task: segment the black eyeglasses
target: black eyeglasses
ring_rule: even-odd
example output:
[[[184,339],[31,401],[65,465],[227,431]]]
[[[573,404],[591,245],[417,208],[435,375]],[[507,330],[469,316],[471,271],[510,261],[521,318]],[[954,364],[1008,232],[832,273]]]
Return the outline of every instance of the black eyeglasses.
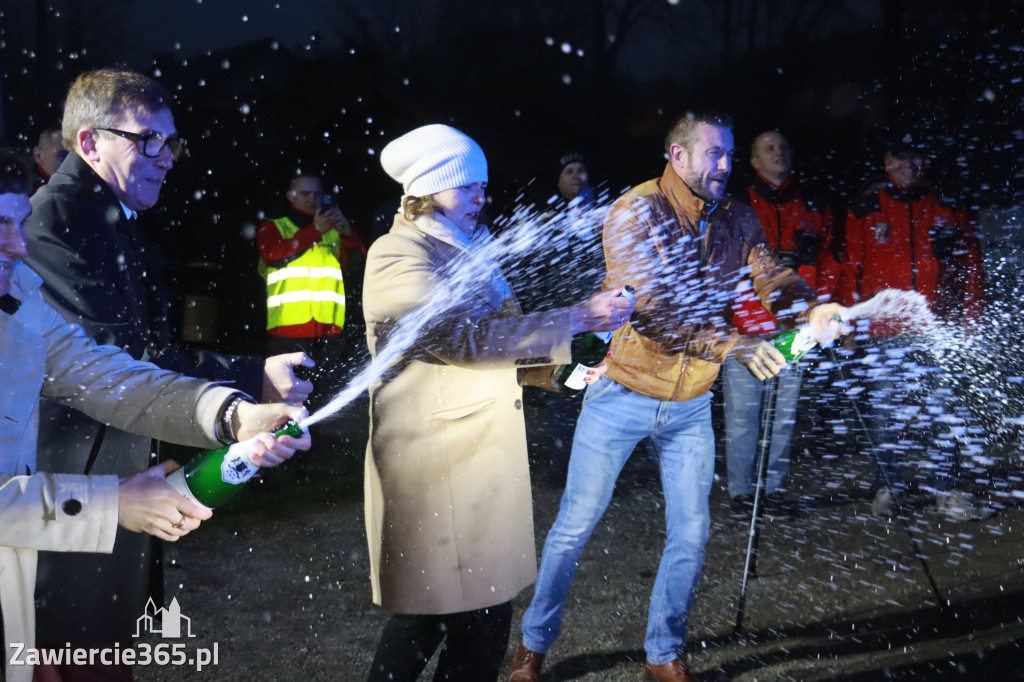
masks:
[[[184,140],[176,136],[167,138],[160,133],[153,132],[144,134],[109,128],[96,128],[96,130],[105,131],[135,142],[140,155],[150,158],[157,158],[163,153],[164,149],[169,148],[173,159],[177,160],[184,146]]]

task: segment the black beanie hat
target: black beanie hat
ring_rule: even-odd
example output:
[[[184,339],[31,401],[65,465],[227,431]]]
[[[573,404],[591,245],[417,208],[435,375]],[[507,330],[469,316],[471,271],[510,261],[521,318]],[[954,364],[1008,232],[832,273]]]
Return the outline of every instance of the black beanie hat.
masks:
[[[581,153],[575,152],[570,152],[565,154],[559,159],[558,174],[559,174],[570,164],[576,162],[586,164],[584,157]]]

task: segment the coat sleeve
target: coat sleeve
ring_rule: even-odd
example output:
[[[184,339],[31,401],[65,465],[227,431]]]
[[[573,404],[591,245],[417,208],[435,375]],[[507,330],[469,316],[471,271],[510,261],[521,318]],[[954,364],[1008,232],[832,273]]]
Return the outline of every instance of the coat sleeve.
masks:
[[[77,325],[65,323],[52,308],[52,323],[45,334],[47,346],[46,376],[41,392],[42,396],[81,411],[96,420],[123,430],[164,440],[199,447],[216,447],[215,424],[221,405],[234,390],[160,369],[152,364],[135,360],[116,347],[98,345]]]
[[[259,224],[256,239],[258,252],[261,258],[275,267],[279,267],[275,262],[301,255],[315,244],[322,241],[322,236],[318,231],[313,223],[301,228],[293,237],[286,239],[281,235],[280,231],[272,221],[265,221]]]
[[[478,369],[517,368],[538,365],[568,363],[570,358],[569,308],[524,315],[518,314],[518,306],[503,300],[500,310],[486,307],[473,288],[455,284],[456,280],[446,276],[446,266],[458,257],[454,248],[412,239],[392,233],[378,240],[369,250],[363,291],[364,315],[368,324],[373,324],[377,341],[377,355],[387,343],[412,344],[410,354],[424,356],[424,360]],[[450,248],[453,254],[440,252]]]
[[[202,350],[185,352],[177,346],[168,346],[149,355],[146,359],[157,366],[178,373],[198,377],[208,381],[229,384],[234,388],[258,399],[262,396],[265,361],[263,357],[241,355],[237,356]]]
[[[816,296],[810,285],[795,271],[782,265],[771,249],[764,244],[760,244],[750,249],[747,260],[754,291],[762,303],[778,320],[783,331],[797,325],[806,322],[808,310],[816,304]]]
[[[0,546],[50,551],[111,552],[114,544],[118,519],[118,478],[114,476],[95,476],[38,473],[27,476],[0,476],[0,517],[5,521],[0,526]]]

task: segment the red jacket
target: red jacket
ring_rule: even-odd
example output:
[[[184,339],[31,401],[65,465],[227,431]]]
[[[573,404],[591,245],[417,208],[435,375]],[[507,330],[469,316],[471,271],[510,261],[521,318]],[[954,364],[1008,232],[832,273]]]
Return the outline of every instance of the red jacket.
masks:
[[[983,276],[980,246],[972,227],[964,214],[949,207],[928,188],[902,190],[889,184],[870,194],[852,205],[847,219],[846,236],[847,265],[852,275],[837,291],[841,304],[850,305],[867,299],[886,288],[916,291],[924,295],[933,311],[948,320],[974,321],[981,315],[983,304]],[[875,330],[872,334],[877,337],[891,335],[893,330]]]
[[[758,173],[753,184],[747,188],[747,196],[764,230],[769,244],[785,265],[792,268],[813,288],[817,288],[818,266],[825,237],[830,232],[831,214],[828,208],[807,197],[801,188],[790,179],[776,188]],[[758,300],[751,289],[744,289],[734,307],[733,323],[742,334],[774,334],[776,330],[775,318]]]

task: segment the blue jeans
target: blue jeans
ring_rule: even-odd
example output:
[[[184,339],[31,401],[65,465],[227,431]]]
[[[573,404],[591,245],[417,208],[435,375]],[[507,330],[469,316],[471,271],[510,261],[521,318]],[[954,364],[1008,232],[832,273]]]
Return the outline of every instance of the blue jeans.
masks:
[[[754,494],[757,477],[756,461],[760,446],[762,410],[762,396],[770,383],[756,379],[744,365],[731,357],[722,366],[725,427],[725,443],[729,493],[732,497]],[[777,378],[776,404],[770,439],[769,460],[765,492],[773,493],[779,490],[788,471],[790,446],[795,424],[802,372],[799,362],[785,367]]]
[[[557,519],[547,536],[533,599],[522,621],[523,644],[533,651],[545,653],[558,637],[564,608],[581,553],[611,499],[617,477],[636,445],[646,439],[658,461],[666,507],[667,539],[651,597],[645,645],[648,661],[658,666],[677,658],[685,640],[689,611],[701,571],[709,529],[708,497],[713,480],[714,446],[709,393],[685,402],[664,401],[632,392],[603,375],[588,388],[575,432],[566,485]]]

